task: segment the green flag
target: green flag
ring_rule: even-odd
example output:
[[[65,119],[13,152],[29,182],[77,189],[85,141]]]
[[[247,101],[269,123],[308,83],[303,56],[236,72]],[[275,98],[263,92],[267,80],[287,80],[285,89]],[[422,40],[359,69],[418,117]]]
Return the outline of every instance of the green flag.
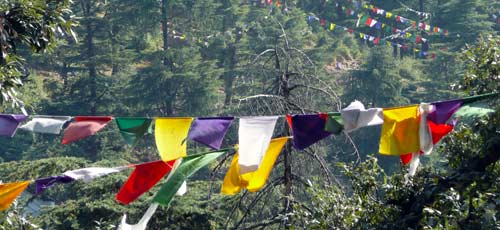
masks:
[[[327,116],[328,114],[327,120],[325,126],[325,131],[327,131],[336,135],[340,134],[342,131],[344,127],[342,118],[340,113],[338,112],[334,112],[336,113],[328,113]]]
[[[455,111],[454,117],[458,117],[460,118],[467,119],[475,117],[481,117],[486,115],[495,111],[495,110],[488,108],[488,104],[484,103],[473,103],[475,104],[466,105],[462,106],[456,113]]]
[[[154,202],[156,202],[162,205],[168,205],[177,191],[186,180],[192,175],[200,169],[204,167],[213,161],[218,157],[227,152],[227,149],[214,152],[210,152],[201,154],[194,155],[190,155],[184,158],[182,162],[162,187],[159,191],[154,198]]]
[[[489,93],[485,94],[477,95],[463,98],[460,100],[464,102],[463,103],[462,105],[466,105],[472,103],[473,103],[480,100],[486,99],[497,96],[500,94],[498,93]]]
[[[129,146],[133,146],[143,137],[145,133],[152,133],[152,119],[148,118],[115,118],[116,122],[125,141]]]

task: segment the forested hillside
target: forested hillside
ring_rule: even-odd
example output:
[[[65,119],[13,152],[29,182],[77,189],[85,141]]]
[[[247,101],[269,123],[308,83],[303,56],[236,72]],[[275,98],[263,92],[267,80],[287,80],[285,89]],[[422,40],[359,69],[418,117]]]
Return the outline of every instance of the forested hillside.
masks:
[[[285,118],[286,114],[319,114],[332,117],[356,99],[367,108],[386,108],[441,101],[498,92],[500,88],[498,71],[500,67],[500,2],[484,0],[403,0],[369,1],[341,0],[297,1],[277,0],[63,0],[14,0],[0,2],[0,69],[1,113],[65,116],[160,117],[234,117],[279,115],[273,137],[293,136]],[[187,180],[187,194],[173,197],[171,205],[160,206],[148,223],[148,229],[412,229],[499,229],[500,205],[500,113],[497,94],[479,104],[491,113],[455,120],[450,134],[434,147],[431,155],[420,157],[422,163],[413,177],[407,177],[408,166],[402,165],[399,157],[379,155],[380,125],[332,135],[302,150],[287,143],[278,158],[266,184],[259,192],[242,191],[233,196],[221,194],[221,186],[235,154],[234,148],[201,169]],[[126,213],[128,222],[137,224],[168,177],[128,206],[115,201],[116,195],[133,170],[127,169],[86,183],[80,181],[56,185],[39,194],[31,184],[8,210],[0,211],[0,229],[116,229]],[[63,135],[41,134],[18,129],[13,137],[0,136],[0,182],[6,183],[54,176],[70,170],[91,167],[116,167],[160,160],[154,133],[148,132],[132,145],[127,145],[116,123],[112,122],[93,136],[67,144],[61,144]],[[238,123],[235,119],[224,139],[222,148],[232,148],[239,140]],[[204,145],[188,141],[187,156],[211,151]]]

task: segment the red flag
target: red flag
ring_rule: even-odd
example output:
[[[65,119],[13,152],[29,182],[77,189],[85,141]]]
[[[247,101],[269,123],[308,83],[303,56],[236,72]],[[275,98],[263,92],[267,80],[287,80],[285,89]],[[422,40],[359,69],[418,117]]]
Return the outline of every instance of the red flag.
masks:
[[[320,23],[323,27],[324,26],[326,25],[326,20],[324,19],[320,19]]]
[[[292,123],[292,119],[291,115],[286,115],[286,119],[288,124],[291,130],[293,128]]]
[[[380,41],[380,38],[378,37],[374,39],[373,43],[374,45],[378,45]]]
[[[418,45],[420,42],[422,42],[422,41],[421,37],[417,35],[415,41]]]
[[[93,135],[99,131],[107,125],[113,118],[110,116],[76,116],[74,121],[65,129],[63,139],[61,143],[63,144],[67,144],[84,138]]]
[[[372,18],[368,17],[365,23],[367,26],[370,26],[372,22]]]
[[[432,137],[433,144],[434,144],[438,143],[441,139],[453,130],[454,126],[449,124],[437,124],[429,120],[428,119],[428,124],[430,128]],[[406,165],[411,161],[412,157],[412,153],[408,153],[410,154],[402,155],[400,157],[403,164],[404,165]]]
[[[122,187],[114,199],[124,204],[128,204],[134,201],[144,193],[151,189],[162,178],[168,173],[170,172],[173,167],[175,160],[168,161],[170,162],[158,161],[150,162],[136,165],[134,170],[126,182]]]

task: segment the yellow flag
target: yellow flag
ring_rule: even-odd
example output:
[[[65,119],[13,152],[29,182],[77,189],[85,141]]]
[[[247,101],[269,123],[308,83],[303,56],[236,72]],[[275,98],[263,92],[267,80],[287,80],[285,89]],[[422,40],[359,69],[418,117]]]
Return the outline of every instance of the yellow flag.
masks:
[[[12,203],[26,188],[30,183],[30,181],[24,181],[22,182],[0,184],[0,211],[3,211],[8,209]]]
[[[234,156],[231,165],[224,179],[221,191],[223,194],[232,195],[237,194],[241,189],[245,188],[251,192],[256,192],[260,190],[265,184],[271,172],[276,160],[281,152],[282,148],[289,139],[289,137],[283,137],[271,140],[268,148],[260,164],[258,169],[256,171],[240,175],[239,174],[238,158],[239,156],[237,152]]]
[[[419,121],[417,112],[418,110],[418,105],[412,105],[410,106],[385,109],[383,110],[384,120],[379,148],[379,153],[386,155],[394,155],[398,156],[400,155],[419,151],[420,147],[419,142]]]
[[[390,12],[386,12],[386,18],[391,18],[392,17],[392,13]]]
[[[168,161],[184,157],[187,155],[187,145],[186,145],[189,128],[190,128],[193,118],[157,118],[155,122],[155,141],[161,157],[163,161]]]
[[[334,23],[330,23],[330,30],[333,31],[335,27],[335,24]]]

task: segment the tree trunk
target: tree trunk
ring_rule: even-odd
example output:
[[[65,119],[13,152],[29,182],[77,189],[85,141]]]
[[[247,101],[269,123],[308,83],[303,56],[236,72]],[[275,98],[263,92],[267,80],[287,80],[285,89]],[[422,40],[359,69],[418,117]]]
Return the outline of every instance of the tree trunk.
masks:
[[[87,0],[82,2],[82,8],[84,13],[85,19],[86,17],[85,24],[86,33],[85,40],[86,54],[88,62],[87,63],[88,72],[90,80],[90,114],[95,116],[97,111],[96,107],[97,87],[97,74],[95,58],[95,49],[93,41],[94,41],[94,31],[90,17],[91,17],[91,1]]]
[[[161,21],[163,40],[163,64],[166,66],[170,66],[170,63],[168,57],[168,18],[167,20],[168,14],[168,4],[167,0],[161,0],[161,6],[160,4],[161,10]]]

